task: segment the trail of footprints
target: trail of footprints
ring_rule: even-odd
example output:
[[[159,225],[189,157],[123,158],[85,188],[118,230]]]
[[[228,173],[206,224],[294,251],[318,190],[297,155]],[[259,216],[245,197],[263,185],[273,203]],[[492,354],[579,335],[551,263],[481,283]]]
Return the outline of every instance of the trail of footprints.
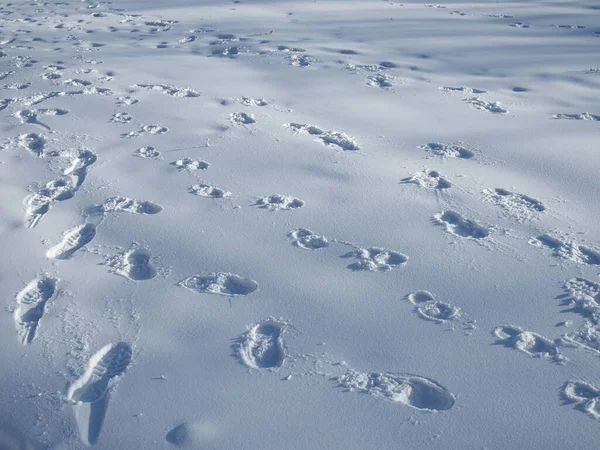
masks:
[[[72,401],[76,420],[83,443],[93,445],[99,438],[108,405],[111,380],[119,378],[127,369],[132,355],[130,344],[119,342],[104,347],[90,358],[84,374],[70,386],[67,396]],[[26,227],[34,228],[56,203],[71,199],[83,184],[88,175],[89,168],[96,162],[97,156],[88,149],[66,152],[61,152],[57,155],[68,160],[68,165],[58,177],[33,190],[24,200]],[[98,227],[106,214],[125,212],[144,215],[153,215],[162,211],[162,207],[154,203],[119,196],[107,199],[103,204],[90,206],[84,214],[85,222],[66,230],[59,242],[47,250],[46,257],[62,261],[71,259],[94,239]],[[31,344],[39,333],[47,303],[57,296],[57,279],[42,274],[32,281],[16,295],[13,315],[18,336],[23,344]],[[47,132],[52,131],[41,117],[66,115],[69,111],[59,108],[32,108],[50,99],[83,94],[113,95],[110,89],[93,86],[90,81],[71,77],[61,83],[66,86],[80,90],[38,93],[19,98],[0,100],[0,111],[17,104],[24,107],[11,114],[22,124],[37,127]],[[134,248],[108,259],[109,271],[134,281],[150,280],[156,276],[150,253],[144,249]],[[37,157],[55,156],[46,152],[47,138],[43,134],[31,132],[19,135],[9,143],[25,149]],[[159,91],[174,97],[193,97],[198,95],[195,91],[159,85],[138,85],[140,89]],[[135,137],[145,133],[160,135],[169,131],[165,126],[150,124],[130,133],[126,133],[126,137]],[[61,80],[65,67],[57,65],[47,65],[41,77],[50,81]],[[110,122],[125,124],[131,121],[132,117],[128,112],[120,111],[111,116]],[[192,161],[182,161],[181,169],[194,170],[208,168],[208,163]],[[119,105],[135,105],[139,100],[123,95],[116,100]],[[35,62],[29,58],[14,59],[16,68],[32,66]],[[144,157],[152,156],[153,148],[138,152]],[[15,72],[11,71],[2,73],[2,80]],[[14,85],[15,89],[27,89],[28,85]],[[104,77],[107,82],[112,77]]]
[[[88,150],[79,150],[74,158],[72,158],[70,166],[65,169],[62,176],[49,182],[42,188],[25,198],[24,203],[26,207],[25,222],[29,228],[35,227],[55,203],[71,199],[82,185],[86,178],[89,167],[95,163],[97,158],[95,154]]]
[[[418,375],[374,372],[364,373],[348,368],[334,379],[338,385],[348,391],[356,390],[386,400],[399,403],[409,407],[424,411],[445,411],[451,409],[455,403],[455,396],[446,388],[435,381]],[[290,327],[289,323],[283,320],[270,317],[248,326],[247,330],[235,340],[232,346],[235,355],[241,364],[251,369],[262,370],[276,370],[284,366],[286,359],[291,356],[288,351],[284,337],[288,334]]]
[[[499,326],[492,331],[497,343],[530,355],[562,363],[567,360],[560,352],[561,347],[576,346],[600,353],[600,284],[583,278],[574,278],[565,282],[565,289],[574,308],[586,318],[584,325],[554,341],[512,325]],[[68,399],[72,402],[82,441],[90,446],[98,441],[108,406],[111,385],[126,372],[132,357],[132,349],[129,343],[117,342],[105,346],[90,358],[84,373],[68,389]],[[447,411],[455,405],[456,396],[436,381],[418,375],[381,372],[362,372],[348,369],[336,379],[342,389],[357,391],[424,411]],[[65,66],[58,64],[45,65],[40,77],[56,86],[61,84],[75,90],[47,92],[0,100],[0,111],[15,106],[22,108],[11,113],[22,125],[35,126],[46,132],[52,131],[42,117],[67,115],[70,111],[60,108],[40,108],[36,106],[51,99],[79,95],[113,96],[112,90],[77,77],[63,79]],[[241,363],[250,369],[273,370],[283,367],[290,354],[284,341],[290,330],[288,322],[270,317],[252,325],[234,342],[234,353]],[[83,223],[66,231],[59,242],[47,250],[46,257],[59,260],[69,260],[93,240],[106,214],[125,212],[142,215],[153,215],[161,212],[163,207],[153,202],[118,196],[86,209]],[[25,198],[25,225],[34,228],[56,203],[71,199],[84,182],[97,157],[93,152],[83,149],[68,156],[70,164],[61,175],[35,190]],[[300,249],[314,251],[327,248],[333,244],[351,246],[353,250],[339,256],[354,260],[347,267],[358,271],[383,272],[404,266],[409,257],[397,251],[376,247],[365,248],[317,234],[306,228],[297,228],[287,235],[293,245]],[[18,293],[13,315],[19,339],[29,345],[38,334],[47,303],[57,296],[57,278],[39,275]],[[218,272],[194,275],[180,281],[178,285],[195,293],[232,297],[249,295],[258,290],[258,282],[233,273]],[[496,204],[511,218],[521,221],[537,218],[546,209],[540,200],[500,188],[484,190],[484,200]],[[148,249],[132,248],[107,259],[109,271],[133,281],[151,280],[157,273]],[[421,319],[436,323],[465,322],[460,308],[438,300],[429,291],[416,291],[405,297]],[[556,257],[582,264],[600,265],[600,252],[574,241],[546,234],[531,239],[533,245],[550,249]],[[571,380],[560,390],[564,400],[595,418],[600,418],[600,388],[584,381]],[[325,130],[315,125],[291,122],[283,125],[297,134],[311,136],[325,146],[343,151],[356,151],[361,149],[355,138],[342,132]],[[434,215],[434,222],[456,237],[478,240],[487,238],[491,232],[488,228],[451,210]],[[219,33],[211,44],[211,55],[233,59],[254,52],[252,38]],[[392,91],[397,78],[383,72],[396,67],[395,63],[383,62],[378,65],[347,64],[345,69],[355,73],[366,73],[366,86]],[[509,113],[500,102],[491,102],[479,96],[488,92],[479,88],[446,86],[438,88],[445,93],[465,95],[464,102],[481,111],[502,115]],[[119,17],[121,26],[143,27],[150,33],[166,33],[179,22],[166,20],[144,20],[138,17],[112,13],[94,12],[92,18]],[[432,142],[419,147],[433,157],[473,160],[476,152],[463,145]],[[453,185],[436,170],[427,169],[401,181],[439,192],[447,190]],[[305,69],[319,62],[300,48],[280,45],[264,53],[283,56],[290,65]],[[298,209],[306,206],[303,200],[287,195],[273,194],[256,200],[256,206],[273,211]],[[200,97],[195,89],[162,84],[135,84],[130,90],[156,92],[178,99]],[[10,142],[38,157],[46,157],[46,135],[30,132],[18,136]],[[216,199],[227,197],[232,194],[205,182],[189,187],[190,194]],[[207,170],[210,164],[200,159],[183,158],[172,163],[178,170],[191,172]],[[0,73],[0,80],[13,76],[18,69],[34,67],[38,62],[27,56],[14,56],[10,62],[16,69]],[[159,135],[169,132],[166,126],[151,124],[121,135],[125,138],[135,138],[144,134]],[[232,125],[250,126],[258,123],[253,113],[233,112],[228,117]],[[553,119],[600,121],[600,115],[585,112],[554,114]],[[71,37],[77,52],[98,52],[103,45]],[[166,439],[173,443],[184,443],[187,427],[182,425],[172,429]],[[197,41],[199,36],[217,30],[199,29],[176,41],[179,45]],[[134,154],[143,158],[159,159],[161,155],[153,146],[139,148]],[[129,112],[119,110],[108,120],[116,124],[128,124],[133,118]],[[248,107],[262,107],[270,104],[263,99],[241,98],[236,102]],[[121,96],[115,99],[117,106],[135,106],[140,100],[129,96]],[[18,91],[30,88],[29,83],[11,83],[0,88]],[[81,54],[79,59],[89,64],[101,64],[102,60],[87,58]],[[583,28],[577,25],[552,25],[564,29]],[[528,28],[529,24],[511,22],[511,27]],[[105,75],[97,80],[108,83],[113,76]],[[450,11],[453,16],[466,16],[462,11]],[[65,28],[65,24],[56,24],[55,29]],[[356,54],[349,49],[341,54]],[[490,15],[504,19],[512,16]],[[7,46],[13,39],[0,43]],[[92,73],[89,68],[79,73]],[[168,47],[167,42],[156,47]]]

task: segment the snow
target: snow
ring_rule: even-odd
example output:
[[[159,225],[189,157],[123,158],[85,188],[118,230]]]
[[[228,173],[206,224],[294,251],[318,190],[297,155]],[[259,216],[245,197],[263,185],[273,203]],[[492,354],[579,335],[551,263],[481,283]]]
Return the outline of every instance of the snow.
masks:
[[[596,448],[599,437],[600,247],[599,75],[600,11],[596,0],[520,2],[450,1],[439,4],[374,0],[339,1],[197,0],[30,1],[0,3],[0,283],[6,314],[0,314],[0,448],[18,448],[26,441],[54,449],[271,448],[442,448]]]

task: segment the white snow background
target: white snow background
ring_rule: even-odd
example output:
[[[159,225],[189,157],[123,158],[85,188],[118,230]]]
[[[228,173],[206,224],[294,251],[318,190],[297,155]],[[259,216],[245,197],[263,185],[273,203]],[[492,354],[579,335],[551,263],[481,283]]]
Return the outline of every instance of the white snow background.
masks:
[[[0,448],[18,448],[14,428],[42,448],[155,449],[169,448],[318,449],[540,449],[595,448],[600,437],[600,269],[600,7],[596,0],[479,1],[426,4],[411,1],[123,0],[108,1],[0,1],[0,289],[4,302],[0,326]]]

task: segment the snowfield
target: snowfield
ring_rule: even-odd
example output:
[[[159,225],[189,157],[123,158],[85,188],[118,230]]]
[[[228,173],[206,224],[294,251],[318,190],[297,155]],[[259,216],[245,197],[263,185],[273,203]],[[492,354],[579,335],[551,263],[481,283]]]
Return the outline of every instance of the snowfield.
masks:
[[[597,0],[474,1],[427,4],[412,1],[132,0],[0,1],[0,289],[5,303],[0,325],[0,449],[34,448],[77,449],[92,445],[99,449],[509,449],[597,448],[600,432],[600,10]]]

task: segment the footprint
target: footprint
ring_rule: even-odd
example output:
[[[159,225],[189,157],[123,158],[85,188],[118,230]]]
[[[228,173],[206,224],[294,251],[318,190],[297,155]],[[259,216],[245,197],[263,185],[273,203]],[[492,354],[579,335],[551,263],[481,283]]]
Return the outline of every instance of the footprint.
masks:
[[[238,113],[233,113],[229,115],[229,119],[233,124],[240,125],[247,125],[257,123],[253,114],[249,114],[242,112],[236,112]]]
[[[411,183],[429,189],[441,190],[450,188],[453,185],[437,171],[425,169],[424,171],[416,173],[412,177],[408,177],[401,180],[402,183]]]
[[[29,88],[31,85],[31,83],[27,82],[23,83],[19,83],[7,84],[0,86],[1,89],[12,90],[21,90]]]
[[[475,155],[474,152],[456,144],[433,143],[429,143],[418,146],[418,148],[425,150],[432,156],[437,156],[443,159],[448,158],[454,158],[469,159],[474,158]]]
[[[307,55],[301,54],[292,54],[287,57],[287,58],[290,64],[290,65],[298,67],[307,67],[311,65],[311,64],[315,62],[315,59]]]
[[[298,247],[309,250],[314,250],[322,248],[325,248],[329,246],[329,240],[324,236],[318,235],[307,229],[302,228],[298,228],[290,232],[288,236],[292,241],[293,244]]]
[[[41,75],[42,78],[46,80],[56,80],[62,78],[62,73],[57,70],[53,71],[48,70],[42,74]]]
[[[141,132],[147,132],[154,135],[167,133],[169,130],[168,128],[160,125],[154,124],[150,124],[152,125],[147,125],[143,127],[142,126]]]
[[[579,313],[592,321],[595,325],[600,324],[600,284],[581,277],[575,277],[565,282],[564,288],[567,292],[567,296],[561,297],[567,299],[566,305],[572,306],[571,311]],[[595,332],[584,333],[585,340],[596,341],[600,344],[600,336]]]
[[[574,300],[591,300],[600,306],[600,284],[581,277],[575,277],[565,282],[564,288]]]
[[[385,61],[378,64],[346,64],[344,69],[356,74],[356,73],[367,72],[375,73],[379,73],[383,70],[398,67],[395,63]]]
[[[71,259],[76,251],[80,249],[92,241],[96,234],[96,225],[88,223],[76,227],[66,232],[61,242],[47,251],[46,256],[53,259]]]
[[[532,25],[521,22],[512,22],[514,23],[510,23],[511,28],[512,27],[519,28],[530,28],[531,26]]]
[[[171,25],[179,23],[179,21],[173,20],[159,20],[157,21],[148,21],[144,23],[147,26],[151,27],[150,30],[151,33],[158,32],[163,32],[168,31],[171,29]]]
[[[212,51],[212,55],[215,56],[222,56],[232,58],[232,59],[236,57],[242,52],[246,52],[248,50],[244,47],[235,46],[232,46],[223,48],[219,49],[216,49]]]
[[[364,373],[349,370],[337,379],[340,385],[350,390],[357,390],[375,397],[394,402],[398,402],[413,408],[426,411],[445,411],[451,409],[455,403],[455,396],[447,389],[435,381],[420,376],[408,374],[379,373],[375,372]]]
[[[557,28],[568,29],[585,29],[586,27],[582,25],[570,24],[553,24],[552,26]]]
[[[34,228],[48,211],[55,202],[71,199],[75,194],[76,188],[71,180],[64,178],[58,178],[47,183],[45,187],[32,194],[25,198],[24,203],[26,207],[25,222],[29,228]]]
[[[134,154],[136,156],[141,158],[150,159],[160,159],[160,157],[161,153],[153,147],[151,146],[146,146],[137,150]]]
[[[136,99],[129,96],[121,96],[117,98],[116,104],[119,105],[125,105],[130,106],[138,103],[140,101]]]
[[[476,108],[480,110],[496,114],[507,114],[509,111],[502,107],[499,102],[489,102],[478,97],[471,97],[471,98],[462,100],[472,105]]]
[[[20,147],[24,148],[34,155],[39,157],[43,156],[46,143],[45,138],[41,135],[34,133],[29,133],[18,136],[16,143]]]
[[[133,249],[108,259],[108,264],[111,268],[110,271],[117,274],[134,281],[139,281],[148,280],[154,278],[157,274],[156,270],[151,262],[151,255],[147,250],[141,249]]]
[[[83,184],[87,176],[88,168],[94,164],[97,160],[97,155],[92,151],[84,149],[77,150],[76,156],[72,158],[71,164],[63,173],[66,175],[70,175],[76,178],[75,186],[78,188]]]
[[[269,104],[265,99],[261,98],[255,99],[248,97],[243,96],[242,98],[236,99],[239,103],[246,106],[255,107],[261,107],[268,106]]]
[[[12,103],[12,99],[3,99],[1,100],[0,101],[0,111],[4,110],[5,109]]]
[[[573,347],[580,347],[600,355],[600,331],[596,325],[588,320],[586,320],[579,330],[574,331],[562,335],[561,338],[565,343]],[[598,303],[589,304],[587,305],[592,307],[594,312],[598,312]],[[598,322],[596,317],[595,323]]]
[[[388,271],[395,267],[400,267],[404,265],[408,262],[408,256],[398,252],[375,247],[368,248],[359,248],[342,256],[344,258],[354,258],[358,260],[347,267],[356,271],[362,270],[371,271]]]
[[[460,309],[444,302],[436,301],[417,306],[416,309],[419,315],[426,320],[435,321],[433,322],[443,323],[449,320],[453,320],[457,315]]]
[[[165,438],[167,442],[173,445],[178,446],[186,446],[191,444],[190,434],[191,435],[190,425],[183,423],[178,425],[172,429],[167,433]]]
[[[117,123],[127,123],[131,122],[132,118],[132,117],[129,113],[125,112],[117,112],[111,117],[110,122]]]
[[[552,118],[557,119],[579,120],[592,121],[600,121],[600,115],[591,114],[587,112],[582,112],[584,113],[576,114],[556,114],[552,116]]]
[[[232,42],[236,42],[240,40],[238,37],[233,34],[227,33],[217,34],[217,41],[214,41],[209,44],[211,45],[215,45],[228,43]]]
[[[258,323],[251,325],[245,333],[239,337],[237,341],[234,345],[234,349],[241,362],[248,367],[258,369],[282,367],[287,353],[284,345],[283,338],[287,325],[285,322],[272,318],[268,318]]]
[[[39,62],[30,56],[16,56],[12,58],[12,63],[15,67],[20,68],[26,68],[31,67],[35,64]]]
[[[473,88],[467,87],[455,87],[443,86],[445,87],[441,87],[437,88],[443,91],[451,93],[474,94],[482,94],[487,93],[487,91],[480,89]]]
[[[57,279],[43,276],[33,280],[22,290],[17,294],[16,299],[18,305],[14,312],[14,318],[19,338],[23,344],[29,344],[34,339],[41,319],[43,315],[46,302],[52,298],[56,289]]]
[[[447,232],[456,236],[475,239],[482,239],[489,236],[489,230],[473,221],[468,219],[464,219],[459,213],[449,210],[436,214],[434,217],[434,221],[443,226]]]
[[[325,145],[331,147],[338,148],[344,151],[355,151],[360,149],[358,144],[354,138],[343,133],[334,131],[325,131],[314,125],[295,123],[290,123],[283,125],[300,134],[306,134],[315,136]]]
[[[108,406],[109,396],[109,383],[111,379],[119,377],[125,372],[131,361],[132,351],[130,345],[124,342],[117,342],[104,347],[90,358],[85,373],[71,385],[68,391],[68,398],[73,404],[76,420],[83,443],[87,445],[93,445],[99,438]]]
[[[522,194],[516,193],[500,188],[496,188],[492,190],[488,189],[483,191],[485,200],[500,206],[508,215],[517,219],[520,221],[524,221],[539,217],[540,213],[545,211],[545,207],[542,202],[532,197]]]
[[[232,296],[247,295],[252,293],[258,288],[258,284],[253,280],[249,279],[230,273],[219,272],[211,275],[196,275],[185,279],[178,283],[179,286],[189,289],[198,293],[202,293]]]
[[[407,296],[408,301],[415,305],[419,304],[424,303],[435,301],[435,296],[428,291],[423,290],[419,290],[412,293]]]
[[[24,220],[28,228],[34,228],[49,210],[53,201],[51,198],[35,193],[25,198],[24,203],[26,207],[25,219]]]
[[[69,95],[75,95],[83,92],[79,91],[72,93],[63,92],[55,91],[40,93],[33,94],[29,96],[14,100],[17,101],[27,107],[33,106],[54,98],[59,97],[63,97]]]
[[[181,88],[177,87],[158,84],[136,84],[131,87],[149,90],[159,92],[170,96],[176,98],[187,98],[198,97],[201,95],[194,90],[190,88]]]
[[[456,319],[459,316],[460,308],[451,305],[434,299],[436,298],[429,291],[417,291],[407,296],[408,301],[414,305],[415,305],[415,310],[421,318],[439,323],[443,323],[447,321]]]
[[[25,222],[29,228],[35,227],[41,219],[50,209],[52,205],[56,202],[67,200],[72,198],[77,190],[83,183],[87,175],[87,171],[88,167],[95,163],[97,158],[95,154],[88,150],[79,150],[77,154],[72,160],[71,164],[63,173],[66,177],[61,177],[51,181],[43,188],[25,198],[24,203],[26,207]]]
[[[92,207],[92,212],[110,213],[113,212],[127,212],[135,214],[151,215],[159,213],[163,210],[162,206],[148,201],[142,201],[124,197],[118,196],[107,199],[103,204],[96,207]]]
[[[279,194],[274,194],[269,196],[259,199],[256,204],[261,208],[268,209],[272,211],[279,210],[291,210],[300,208],[304,206],[304,201],[293,197]]]
[[[188,190],[188,192],[194,195],[210,198],[222,198],[226,197],[231,196],[231,192],[228,192],[213,186],[203,183],[191,186]]]
[[[205,161],[195,159],[187,158],[182,158],[170,164],[181,170],[186,170],[190,171],[199,170],[205,170],[209,168],[209,163]]]
[[[183,44],[190,43],[196,41],[197,37],[195,36],[186,36],[176,41],[179,43]]]
[[[306,52],[306,49],[297,47],[290,47],[283,45],[277,46],[277,50],[282,52],[289,53],[302,53]]]
[[[506,325],[495,328],[492,333],[497,339],[497,343],[501,344],[507,347],[516,349],[533,357],[551,359],[557,362],[567,361],[566,359],[559,351],[557,343],[550,340],[534,332],[524,331],[520,328],[514,326]]]
[[[63,84],[67,86],[74,87],[86,87],[91,86],[92,82],[80,79],[68,79],[63,81]]]
[[[149,125],[145,126],[138,130],[131,131],[127,133],[123,133],[119,136],[122,138],[128,138],[130,139],[142,136],[146,132],[153,134],[163,134],[169,131],[168,127],[164,127],[159,125]],[[147,148],[152,148],[151,146]]]
[[[565,402],[575,404],[576,408],[588,414],[592,417],[596,419],[600,418],[600,388],[590,383],[578,380],[571,380],[565,384],[561,390],[561,394]]]
[[[37,125],[47,130],[51,129],[49,126],[43,123],[38,120],[38,115],[59,116],[68,114],[68,110],[55,108],[50,109],[37,109],[32,110],[28,109],[24,109],[16,112],[14,116],[20,120],[22,124],[28,124]]]
[[[586,246],[580,244],[574,241],[568,241],[546,234],[530,239],[529,243],[538,247],[546,247],[552,249],[555,257],[575,262],[581,264],[600,265],[600,252]]]
[[[394,77],[384,74],[378,74],[367,77],[367,85],[372,87],[376,87],[389,90],[393,87],[393,82],[395,79]]]

